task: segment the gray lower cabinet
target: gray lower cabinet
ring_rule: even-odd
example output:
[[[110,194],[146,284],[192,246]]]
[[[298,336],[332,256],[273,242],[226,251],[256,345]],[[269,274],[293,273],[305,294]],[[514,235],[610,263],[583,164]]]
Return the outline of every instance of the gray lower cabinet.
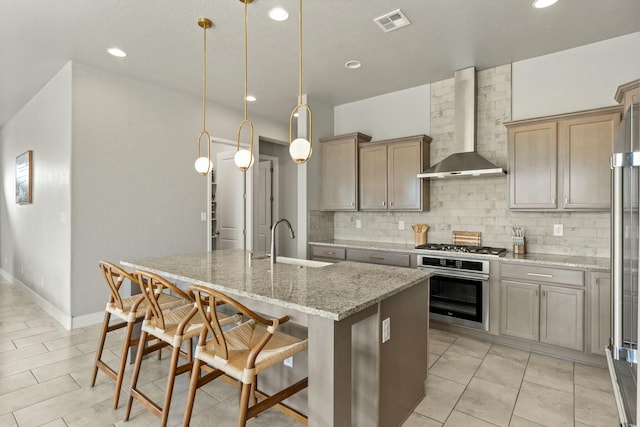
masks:
[[[351,249],[347,249],[346,259],[350,261],[396,266],[405,267],[411,267],[411,255],[407,253],[391,252],[373,250]]]
[[[500,334],[535,341],[580,351],[584,351],[584,271],[546,267],[508,264],[503,264],[500,287],[501,297],[501,317]],[[567,282],[556,283],[567,287],[550,284],[563,279]]]
[[[311,245],[311,259],[313,260],[335,262],[345,260],[346,252],[344,248],[331,247],[327,246],[315,246]]]
[[[358,262],[395,266],[404,267],[415,267],[416,263],[416,254],[372,249],[346,248],[322,245],[322,246],[311,245],[311,259],[321,261],[335,262],[344,260]]]
[[[611,290],[610,274],[609,271],[593,271],[590,275],[589,286],[591,329],[591,335],[590,352],[594,354],[604,355],[604,348],[609,344],[611,320],[611,298],[610,294]]]

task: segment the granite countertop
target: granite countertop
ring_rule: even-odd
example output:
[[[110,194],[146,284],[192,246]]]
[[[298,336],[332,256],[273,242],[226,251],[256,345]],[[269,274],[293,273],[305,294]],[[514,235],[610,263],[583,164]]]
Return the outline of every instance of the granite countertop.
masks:
[[[269,258],[259,257],[251,260],[247,252],[239,250],[225,250],[206,253],[122,261],[122,265],[136,269],[144,269],[174,280],[204,285],[233,296],[246,297],[309,314],[334,320],[342,320],[427,279],[431,274],[430,269],[413,269],[349,262],[343,262],[318,268],[276,263],[272,271]]]
[[[604,270],[609,270],[610,266],[610,258],[572,256],[552,254],[542,254],[528,253],[524,255],[518,255],[508,252],[504,257],[486,256],[473,254],[473,257],[483,256],[492,260],[527,263],[580,268],[586,268]],[[309,242],[310,245],[359,249],[380,250],[395,252],[412,253],[424,253],[424,251],[415,249],[413,245],[378,242],[357,241],[345,240],[331,240],[329,241],[317,241]],[[445,254],[460,256],[468,256],[470,255],[460,253],[442,252]]]

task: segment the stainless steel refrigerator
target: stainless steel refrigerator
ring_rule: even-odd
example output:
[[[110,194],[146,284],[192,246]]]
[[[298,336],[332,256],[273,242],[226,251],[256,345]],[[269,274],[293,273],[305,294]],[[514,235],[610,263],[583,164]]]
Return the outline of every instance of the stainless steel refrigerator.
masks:
[[[639,177],[640,173],[639,104],[635,103],[626,113],[616,133],[614,141],[614,153],[611,158],[612,176],[611,245],[611,309],[612,317],[610,345],[605,351],[620,420],[622,426],[637,426],[637,410],[639,406],[637,387],[639,354],[637,346],[639,321],[638,302],[638,285],[640,230],[640,215],[639,208],[640,192]]]

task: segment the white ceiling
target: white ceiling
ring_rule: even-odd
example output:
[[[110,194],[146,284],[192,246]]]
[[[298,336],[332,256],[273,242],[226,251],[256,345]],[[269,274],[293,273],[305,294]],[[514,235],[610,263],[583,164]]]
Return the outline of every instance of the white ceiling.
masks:
[[[304,5],[304,93],[332,106],[452,77],[455,70],[471,66],[483,69],[640,31],[640,0],[560,0],[556,5],[544,10],[532,9],[530,0],[305,0]],[[208,100],[242,110],[243,78],[243,4],[236,0],[0,0],[0,128],[69,60],[108,70],[175,90],[201,96],[202,84],[202,29],[195,23],[200,16],[209,17],[215,24],[208,32]],[[297,0],[255,0],[249,7],[249,92],[259,99],[249,105],[249,115],[257,114],[286,122],[296,102],[298,89]],[[406,14],[412,25],[389,33],[382,32],[372,19],[399,8]],[[292,14],[287,22],[279,23],[267,19],[267,11],[276,5],[285,7]],[[115,59],[104,51],[116,45],[129,53],[126,59]],[[362,68],[355,70],[345,70],[344,63],[351,59],[362,60]]]

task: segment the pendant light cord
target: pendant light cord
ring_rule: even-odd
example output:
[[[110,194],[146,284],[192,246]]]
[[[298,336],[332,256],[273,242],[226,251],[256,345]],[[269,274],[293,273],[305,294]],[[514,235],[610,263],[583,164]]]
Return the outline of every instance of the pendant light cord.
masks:
[[[245,62],[244,73],[244,120],[247,120],[247,103],[248,69],[248,20],[247,15],[248,3],[244,1],[244,58]]]
[[[302,73],[302,28],[303,26],[302,21],[303,17],[302,8],[302,0],[299,0],[299,97],[298,104],[302,104],[302,78],[303,80]]]
[[[206,57],[206,51],[207,53],[206,44],[206,34],[207,26],[206,23],[203,27],[204,34],[203,53],[203,94],[202,98],[203,118],[203,133],[206,129],[206,73],[206,67],[207,69],[206,62],[207,64]]]

